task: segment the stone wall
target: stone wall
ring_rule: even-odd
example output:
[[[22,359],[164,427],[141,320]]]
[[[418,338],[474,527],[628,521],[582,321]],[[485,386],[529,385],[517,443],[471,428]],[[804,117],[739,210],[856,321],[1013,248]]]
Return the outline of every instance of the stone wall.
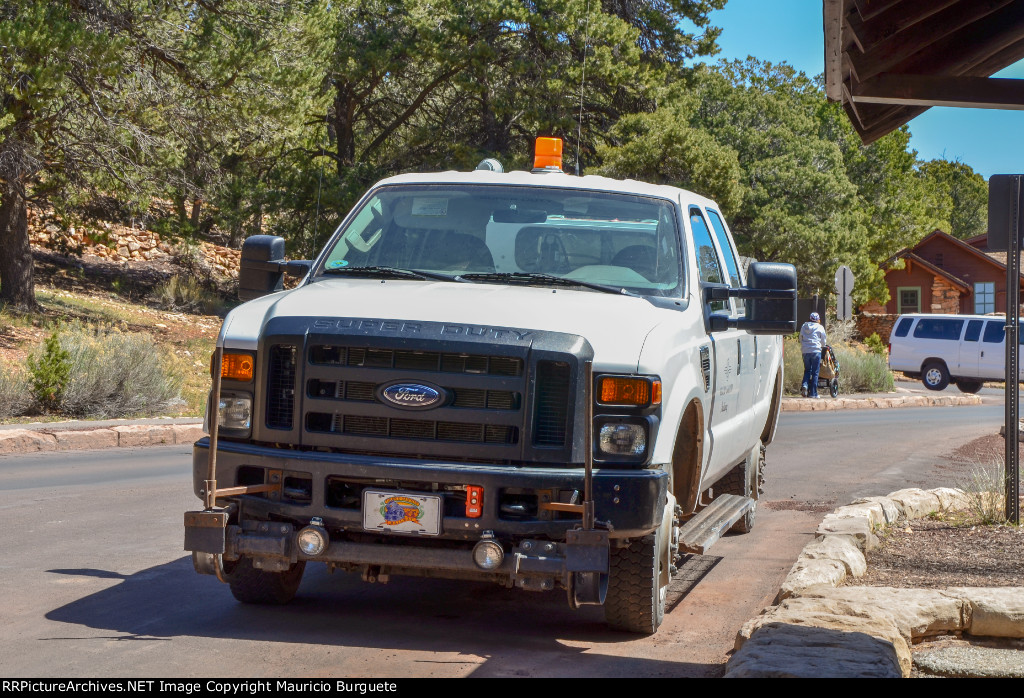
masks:
[[[930,308],[930,313],[941,313],[958,314],[960,311],[960,290],[954,287],[945,279],[939,276],[935,276],[932,285],[932,302]]]
[[[863,309],[860,314],[856,316],[856,323],[857,331],[862,339],[867,337],[876,332],[883,342],[887,342],[896,320],[899,316],[896,314],[864,312]]]
[[[30,241],[33,246],[47,250],[94,256],[115,263],[140,262],[157,262],[174,263],[182,254],[187,254],[182,243],[165,241],[155,232],[143,229],[137,229],[105,222],[87,227],[63,226],[50,210],[30,209],[28,213]],[[197,251],[203,261],[214,273],[227,278],[237,278],[241,251],[203,241],[199,245]]]

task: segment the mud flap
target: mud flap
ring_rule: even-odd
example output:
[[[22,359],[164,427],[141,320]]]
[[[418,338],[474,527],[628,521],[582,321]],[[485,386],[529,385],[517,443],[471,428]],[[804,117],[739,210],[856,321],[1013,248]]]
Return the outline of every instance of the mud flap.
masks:
[[[604,530],[591,530],[576,529],[567,531],[565,549],[566,567],[569,577],[569,602],[571,607],[576,608],[585,605],[603,605],[607,594],[609,573],[609,533]]]

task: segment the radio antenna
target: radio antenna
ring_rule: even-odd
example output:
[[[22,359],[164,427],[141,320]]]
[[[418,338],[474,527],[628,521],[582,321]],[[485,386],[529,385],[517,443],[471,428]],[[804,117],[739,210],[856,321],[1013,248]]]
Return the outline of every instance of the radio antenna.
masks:
[[[584,98],[584,91],[587,53],[589,44],[589,12],[590,0],[587,0],[586,9],[585,38],[580,91],[580,105],[578,121],[577,146],[576,151],[576,175],[581,176],[581,138]]]

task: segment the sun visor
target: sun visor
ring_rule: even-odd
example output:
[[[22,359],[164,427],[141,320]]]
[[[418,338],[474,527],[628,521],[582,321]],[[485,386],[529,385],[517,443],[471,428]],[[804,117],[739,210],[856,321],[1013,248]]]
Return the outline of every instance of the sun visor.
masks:
[[[428,193],[405,196],[395,204],[394,222],[405,229],[457,231],[483,238],[491,213],[492,203],[463,196],[454,196],[440,192],[436,194]]]

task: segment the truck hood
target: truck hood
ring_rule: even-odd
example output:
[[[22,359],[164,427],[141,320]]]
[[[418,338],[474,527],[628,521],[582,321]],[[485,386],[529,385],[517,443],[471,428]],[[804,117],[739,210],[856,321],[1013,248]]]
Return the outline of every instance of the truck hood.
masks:
[[[241,305],[228,314],[220,340],[229,348],[256,350],[262,327],[273,318],[293,316],[367,318],[450,323],[478,327],[500,327],[569,333],[585,337],[594,348],[596,362],[604,370],[635,371],[646,336],[671,310],[660,309],[642,298],[563,288],[513,286],[485,283],[463,283],[395,280],[330,278],[289,291],[276,293]]]

